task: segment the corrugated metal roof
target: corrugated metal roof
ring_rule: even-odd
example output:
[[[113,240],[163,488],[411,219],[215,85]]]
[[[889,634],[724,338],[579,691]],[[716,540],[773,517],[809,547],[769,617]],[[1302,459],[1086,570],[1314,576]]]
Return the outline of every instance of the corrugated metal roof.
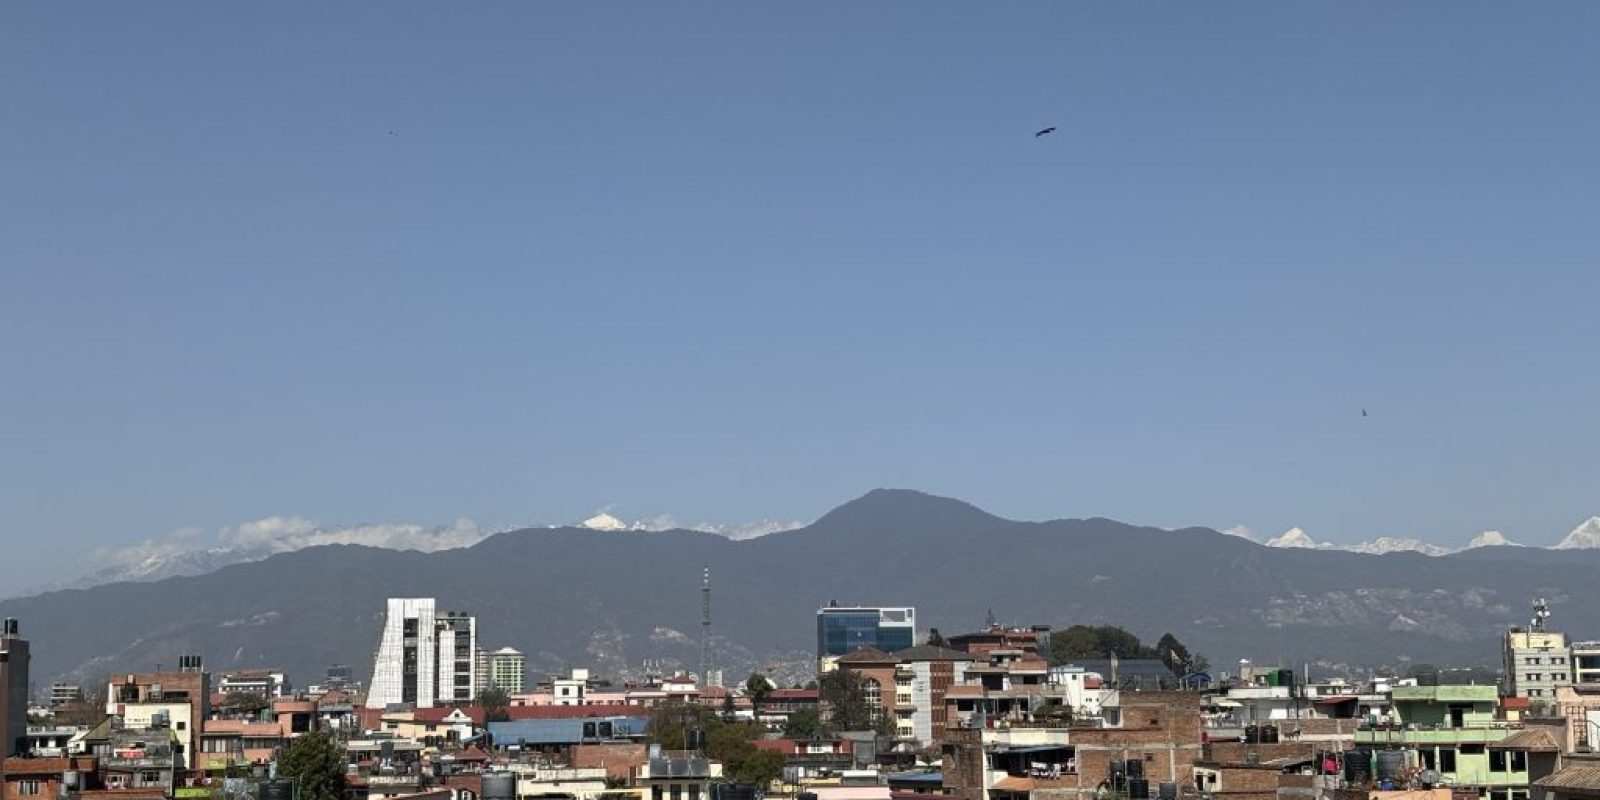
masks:
[[[1534,782],[1533,786],[1546,789],[1584,790],[1592,792],[1600,792],[1600,764],[1590,763],[1579,763],[1564,767],[1551,775]]]
[[[1561,748],[1548,730],[1530,728],[1520,731],[1501,740],[1488,745],[1488,749],[1511,750],[1525,750],[1535,752],[1558,752]]]

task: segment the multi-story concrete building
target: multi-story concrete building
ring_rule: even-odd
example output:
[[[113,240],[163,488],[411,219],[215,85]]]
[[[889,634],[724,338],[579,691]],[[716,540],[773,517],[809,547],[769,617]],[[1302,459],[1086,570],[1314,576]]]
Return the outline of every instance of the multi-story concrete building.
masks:
[[[1503,638],[1503,666],[1505,695],[1541,699],[1546,702],[1555,696],[1557,687],[1571,685],[1574,681],[1573,656],[1563,633],[1548,630],[1546,622],[1550,614],[1546,601],[1542,597],[1533,604],[1533,616],[1528,628],[1512,627]]]
[[[61,682],[51,684],[49,699],[49,707],[56,708],[71,703],[83,701],[84,697],[83,689],[78,685]]]
[[[817,653],[819,672],[831,671],[838,658],[864,647],[888,653],[892,653],[912,647],[916,641],[915,609],[910,607],[845,607],[832,605],[818,610],[817,617]]]
[[[949,647],[981,657],[994,650],[1017,650],[1034,655],[1049,656],[1050,640],[1050,625],[1037,625],[1026,627],[1008,627],[996,624],[981,631],[953,636],[949,640]]]
[[[20,637],[19,622],[13,618],[6,618],[0,625],[0,736],[0,758],[21,754],[27,731],[30,651],[28,642]]]
[[[939,741],[948,725],[947,691],[966,679],[975,659],[971,654],[930,645],[922,645],[891,653],[864,647],[837,659],[835,668],[855,675],[861,680],[866,702],[875,720],[892,720],[895,739],[925,746]]]
[[[1355,733],[1354,742],[1358,752],[1395,751],[1403,754],[1403,769],[1437,773],[1436,784],[1478,790],[1480,795],[1508,800],[1525,800],[1530,780],[1526,759],[1507,755],[1495,746],[1517,730],[1497,718],[1498,694],[1496,687],[1467,685],[1397,686],[1391,692],[1393,723],[1384,725],[1365,727]]]
[[[1151,791],[1164,782],[1183,787],[1193,785],[1195,764],[1203,754],[1199,696],[1197,692],[1122,691],[1105,698],[1106,725],[1092,726],[1067,721],[1054,723],[1020,710],[1000,719],[954,715],[943,748],[943,786],[947,794],[967,800],[1085,800],[1101,795],[1135,773]],[[1012,701],[1020,701],[1026,692],[1009,692]],[[1013,702],[1013,708],[1022,709],[1026,704]]]
[[[248,670],[227,673],[221,676],[217,683],[217,691],[223,695],[231,695],[248,694],[269,700],[282,698],[291,690],[283,672],[267,670]]]
[[[1578,641],[1570,643],[1570,662],[1572,669],[1572,683],[1577,684],[1600,684],[1600,641]]]
[[[525,688],[525,657],[521,652],[509,647],[503,647],[488,656],[488,681],[487,685],[504,691],[509,694],[515,694],[523,692]]]
[[[179,769],[191,768],[199,748],[202,722],[209,717],[210,680],[198,655],[179,656],[179,670],[114,676],[109,680],[105,712],[119,722],[119,729],[130,731],[169,731],[176,744],[173,756]]]
[[[463,613],[437,610],[434,598],[392,598],[388,600],[385,625],[374,664],[373,676],[367,698],[367,707],[379,709],[398,704],[407,704],[417,708],[429,708],[435,705],[472,702],[477,693],[475,678],[476,625],[473,616]]]
[[[1548,700],[1555,696],[1557,687],[1572,685],[1574,673],[1572,655],[1564,634],[1556,631],[1513,628],[1505,634],[1503,646],[1503,667],[1506,683],[1506,695]]]

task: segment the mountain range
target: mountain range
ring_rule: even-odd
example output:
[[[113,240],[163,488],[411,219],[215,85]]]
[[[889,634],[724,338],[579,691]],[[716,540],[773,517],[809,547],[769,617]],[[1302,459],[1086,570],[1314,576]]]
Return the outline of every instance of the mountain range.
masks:
[[[1506,538],[1500,531],[1486,530],[1476,535],[1462,548],[1453,548],[1414,538],[1383,537],[1350,544],[1317,541],[1300,528],[1294,527],[1277,536],[1262,542],[1265,546],[1279,548],[1338,550],[1375,555],[1399,552],[1415,552],[1430,556],[1441,556],[1482,547],[1523,546]],[[1600,548],[1600,517],[1591,517],[1572,530],[1561,541],[1547,549],[1560,550],[1587,549]],[[1255,541],[1252,537],[1239,532],[1233,534]]]
[[[980,627],[991,608],[1002,621],[1019,624],[1117,624],[1152,640],[1168,630],[1223,669],[1236,658],[1313,665],[1332,672],[1418,661],[1467,666],[1497,663],[1497,638],[1509,625],[1526,623],[1529,602],[1547,597],[1557,626],[1579,636],[1600,633],[1600,588],[1592,581],[1600,550],[1486,546],[1430,557],[1406,550],[1377,555],[1309,547],[1267,546],[1202,527],[1172,531],[1095,518],[1026,522],[1003,519],[961,501],[904,490],[875,490],[798,529],[740,541],[709,532],[532,528],[492,534],[470,546],[425,553],[343,544],[314,546],[192,575],[64,590],[0,602],[0,615],[19,617],[33,645],[35,683],[64,679],[96,684],[108,674],[175,664],[180,654],[201,654],[212,671],[274,665],[304,684],[336,662],[368,671],[386,596],[429,596],[478,616],[481,644],[491,650],[508,644],[527,653],[534,676],[582,665],[613,677],[627,677],[647,659],[688,669],[699,663],[700,571],[709,565],[713,578],[712,660],[734,679],[759,666],[786,682],[804,678],[813,653],[815,611],[829,602],[916,606],[921,625],[952,633]]]

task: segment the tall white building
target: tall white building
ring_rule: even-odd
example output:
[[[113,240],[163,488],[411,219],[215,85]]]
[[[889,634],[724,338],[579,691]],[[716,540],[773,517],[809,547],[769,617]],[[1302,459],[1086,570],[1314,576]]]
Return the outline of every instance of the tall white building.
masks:
[[[477,650],[475,617],[464,613],[438,610],[434,598],[389,598],[383,633],[374,663],[373,676],[367,698],[367,708],[384,708],[393,704],[406,704],[420,708],[471,702],[477,694],[475,656]]]

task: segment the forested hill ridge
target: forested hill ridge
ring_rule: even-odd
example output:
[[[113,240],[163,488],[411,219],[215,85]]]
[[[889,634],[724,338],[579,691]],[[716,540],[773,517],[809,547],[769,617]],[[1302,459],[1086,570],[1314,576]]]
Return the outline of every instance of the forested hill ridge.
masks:
[[[349,546],[314,547],[195,576],[57,592],[0,602],[0,615],[20,617],[33,644],[35,682],[68,678],[92,684],[105,674],[175,664],[180,654],[201,653],[212,671],[255,666],[281,667],[303,685],[337,662],[368,670],[387,596],[433,596],[445,607],[475,613],[484,647],[512,646],[527,653],[533,676],[584,664],[602,675],[627,676],[648,659],[690,668],[698,665],[701,569],[714,574],[712,663],[734,676],[761,665],[780,675],[805,673],[814,654],[815,611],[829,602],[916,606],[920,626],[956,633],[980,628],[991,608],[1002,622],[1056,626],[1115,624],[1151,640],[1167,632],[1219,664],[1246,657],[1258,662],[1388,665],[1411,660],[1453,665],[1493,664],[1504,628],[1523,623],[1532,598],[1548,597],[1559,626],[1577,636],[1600,636],[1600,588],[1592,579],[1600,552],[1489,546],[1437,557],[1405,552],[1376,555],[1314,549],[1271,548],[1209,529],[1161,530],[1097,518],[1026,522],[1003,519],[961,501],[904,490],[876,490],[835,509],[805,528],[739,542],[701,531],[601,532],[577,528],[527,529],[497,534],[469,548],[428,553]]]

